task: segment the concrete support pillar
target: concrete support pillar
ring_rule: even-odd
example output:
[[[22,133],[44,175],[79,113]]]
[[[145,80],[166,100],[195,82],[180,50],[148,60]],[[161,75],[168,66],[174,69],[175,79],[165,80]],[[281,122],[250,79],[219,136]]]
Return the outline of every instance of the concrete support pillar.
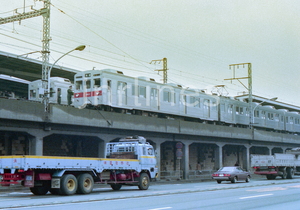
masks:
[[[156,180],[160,180],[161,176],[160,178],[161,166],[161,144],[166,140],[163,140],[159,138],[153,138],[153,137],[149,139],[155,143],[155,147],[154,150],[155,148],[156,164],[158,168],[158,178],[157,176]]]
[[[216,149],[216,153],[215,153],[216,155],[215,160],[216,158],[215,167],[217,169],[218,169],[222,167],[223,167],[223,154],[222,154],[224,143],[216,143],[218,147]]]
[[[272,149],[275,147],[271,146],[268,146],[269,151],[269,155],[272,155]]]
[[[244,145],[245,147],[245,149],[243,153],[243,165],[244,169],[249,170],[250,170],[250,147],[252,146],[248,145]]]
[[[283,150],[283,154],[285,154],[288,147],[283,147],[282,145],[281,149]]]
[[[104,141],[100,140],[98,144],[98,157],[101,158],[106,158],[105,155],[106,144],[110,141]]]
[[[8,133],[5,133],[4,137],[5,143],[4,141],[5,146],[4,151],[5,149],[5,155],[12,155],[12,140],[11,142],[10,137]]]
[[[188,179],[189,171],[189,145],[193,143],[194,142],[188,141],[184,141],[184,149],[183,153],[184,152],[183,158],[184,164],[183,162],[184,166],[183,177],[186,181]]]
[[[157,163],[156,164],[158,168],[158,172],[162,171],[161,170],[161,143],[157,142],[156,141],[156,146],[155,150],[156,158]],[[157,178],[157,180],[160,180],[160,172]]]
[[[33,155],[42,156],[43,154],[43,140],[44,136],[40,135],[36,135],[38,136],[30,136],[29,139],[29,155]]]

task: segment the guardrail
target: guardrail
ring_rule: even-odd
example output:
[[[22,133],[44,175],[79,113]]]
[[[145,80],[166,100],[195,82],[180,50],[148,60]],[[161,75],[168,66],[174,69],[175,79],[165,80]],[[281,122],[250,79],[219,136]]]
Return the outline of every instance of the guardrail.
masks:
[[[214,169],[214,171],[210,170],[205,170],[201,171],[197,170],[189,170],[188,177],[189,180],[204,180],[211,179],[212,175],[215,171]]]
[[[179,170],[175,171],[160,171],[160,179],[171,180],[176,180],[183,179],[183,172],[182,170]]]

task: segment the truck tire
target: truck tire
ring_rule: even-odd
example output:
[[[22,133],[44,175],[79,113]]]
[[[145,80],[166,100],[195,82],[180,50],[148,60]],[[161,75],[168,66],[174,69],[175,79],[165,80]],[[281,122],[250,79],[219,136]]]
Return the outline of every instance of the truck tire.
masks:
[[[60,190],[62,195],[72,195],[76,193],[78,187],[78,183],[76,177],[74,175],[70,174],[64,174],[61,179],[61,183]]]
[[[35,195],[43,195],[47,194],[48,190],[49,192],[49,187],[44,186],[40,186],[38,187],[34,187],[30,188],[30,191]]]
[[[121,189],[122,185],[120,184],[112,184],[110,185],[113,190],[117,191]]]
[[[92,192],[94,184],[94,180],[92,176],[90,174],[86,173],[84,174],[80,174],[77,178],[78,184],[77,193],[80,194],[88,194]]]
[[[138,187],[140,190],[147,190],[149,188],[150,182],[149,176],[145,173],[141,173],[139,178],[139,182]]]
[[[286,179],[287,177],[287,172],[285,168],[282,173],[283,173],[281,177],[283,178],[281,179]]]
[[[288,168],[287,171],[287,179],[293,179],[294,173],[294,169],[292,168]]]

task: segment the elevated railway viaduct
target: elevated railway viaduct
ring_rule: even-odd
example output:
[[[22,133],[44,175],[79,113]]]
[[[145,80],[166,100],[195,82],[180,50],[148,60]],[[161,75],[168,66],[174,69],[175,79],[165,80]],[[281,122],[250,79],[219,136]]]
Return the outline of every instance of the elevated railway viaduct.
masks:
[[[162,179],[168,176],[189,179],[191,174],[196,175],[198,170],[207,171],[215,170],[224,165],[232,165],[237,162],[244,168],[249,169],[251,154],[266,154],[281,153],[290,148],[300,146],[300,139],[299,135],[259,130],[251,130],[247,128],[242,128],[192,122],[180,120],[168,119],[101,111],[89,109],[79,109],[69,106],[50,104],[50,113],[47,119],[45,118],[44,105],[40,103],[23,100],[16,100],[0,98],[0,155],[41,155],[87,157],[104,157],[104,143],[115,141],[125,136],[140,135],[145,137],[156,149],[158,165]]]

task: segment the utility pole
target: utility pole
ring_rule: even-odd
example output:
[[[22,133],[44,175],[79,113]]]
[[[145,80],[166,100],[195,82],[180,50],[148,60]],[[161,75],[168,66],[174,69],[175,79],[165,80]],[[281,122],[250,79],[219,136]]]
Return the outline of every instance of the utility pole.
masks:
[[[229,67],[230,70],[232,66],[233,68],[233,78],[225,79],[223,80],[238,80],[248,91],[248,97],[249,115],[249,127],[251,128],[253,127],[252,122],[252,111],[253,113],[252,106],[252,67],[251,63],[240,63],[238,64],[230,64]],[[248,77],[244,77],[236,78],[235,75],[235,67],[237,67],[237,69],[241,66],[243,66],[244,69],[246,64],[248,67]],[[248,79],[248,87],[246,86],[240,81],[242,79]]]
[[[22,20],[43,15],[43,38],[42,43],[43,41],[42,50],[42,62],[43,60],[42,69],[42,73],[43,89],[45,108],[45,112],[48,112],[48,100],[49,100],[47,88],[48,84],[48,80],[49,62],[50,46],[49,48],[50,38],[50,0],[40,0],[38,1],[43,1],[44,5],[43,9],[38,10],[34,10],[31,6],[31,9],[35,11],[33,11],[25,13],[25,4],[24,6],[23,13],[17,13],[17,9],[14,11],[18,14],[5,18],[0,18],[0,25],[8,23],[17,21],[21,22],[21,20]]]
[[[151,64],[154,63],[155,65],[157,61],[159,65],[162,60],[163,62],[163,69],[155,70],[156,71],[163,71],[163,83],[166,84],[167,82],[167,69],[168,71],[167,66],[167,58],[162,58],[164,59],[153,60],[149,63]]]

